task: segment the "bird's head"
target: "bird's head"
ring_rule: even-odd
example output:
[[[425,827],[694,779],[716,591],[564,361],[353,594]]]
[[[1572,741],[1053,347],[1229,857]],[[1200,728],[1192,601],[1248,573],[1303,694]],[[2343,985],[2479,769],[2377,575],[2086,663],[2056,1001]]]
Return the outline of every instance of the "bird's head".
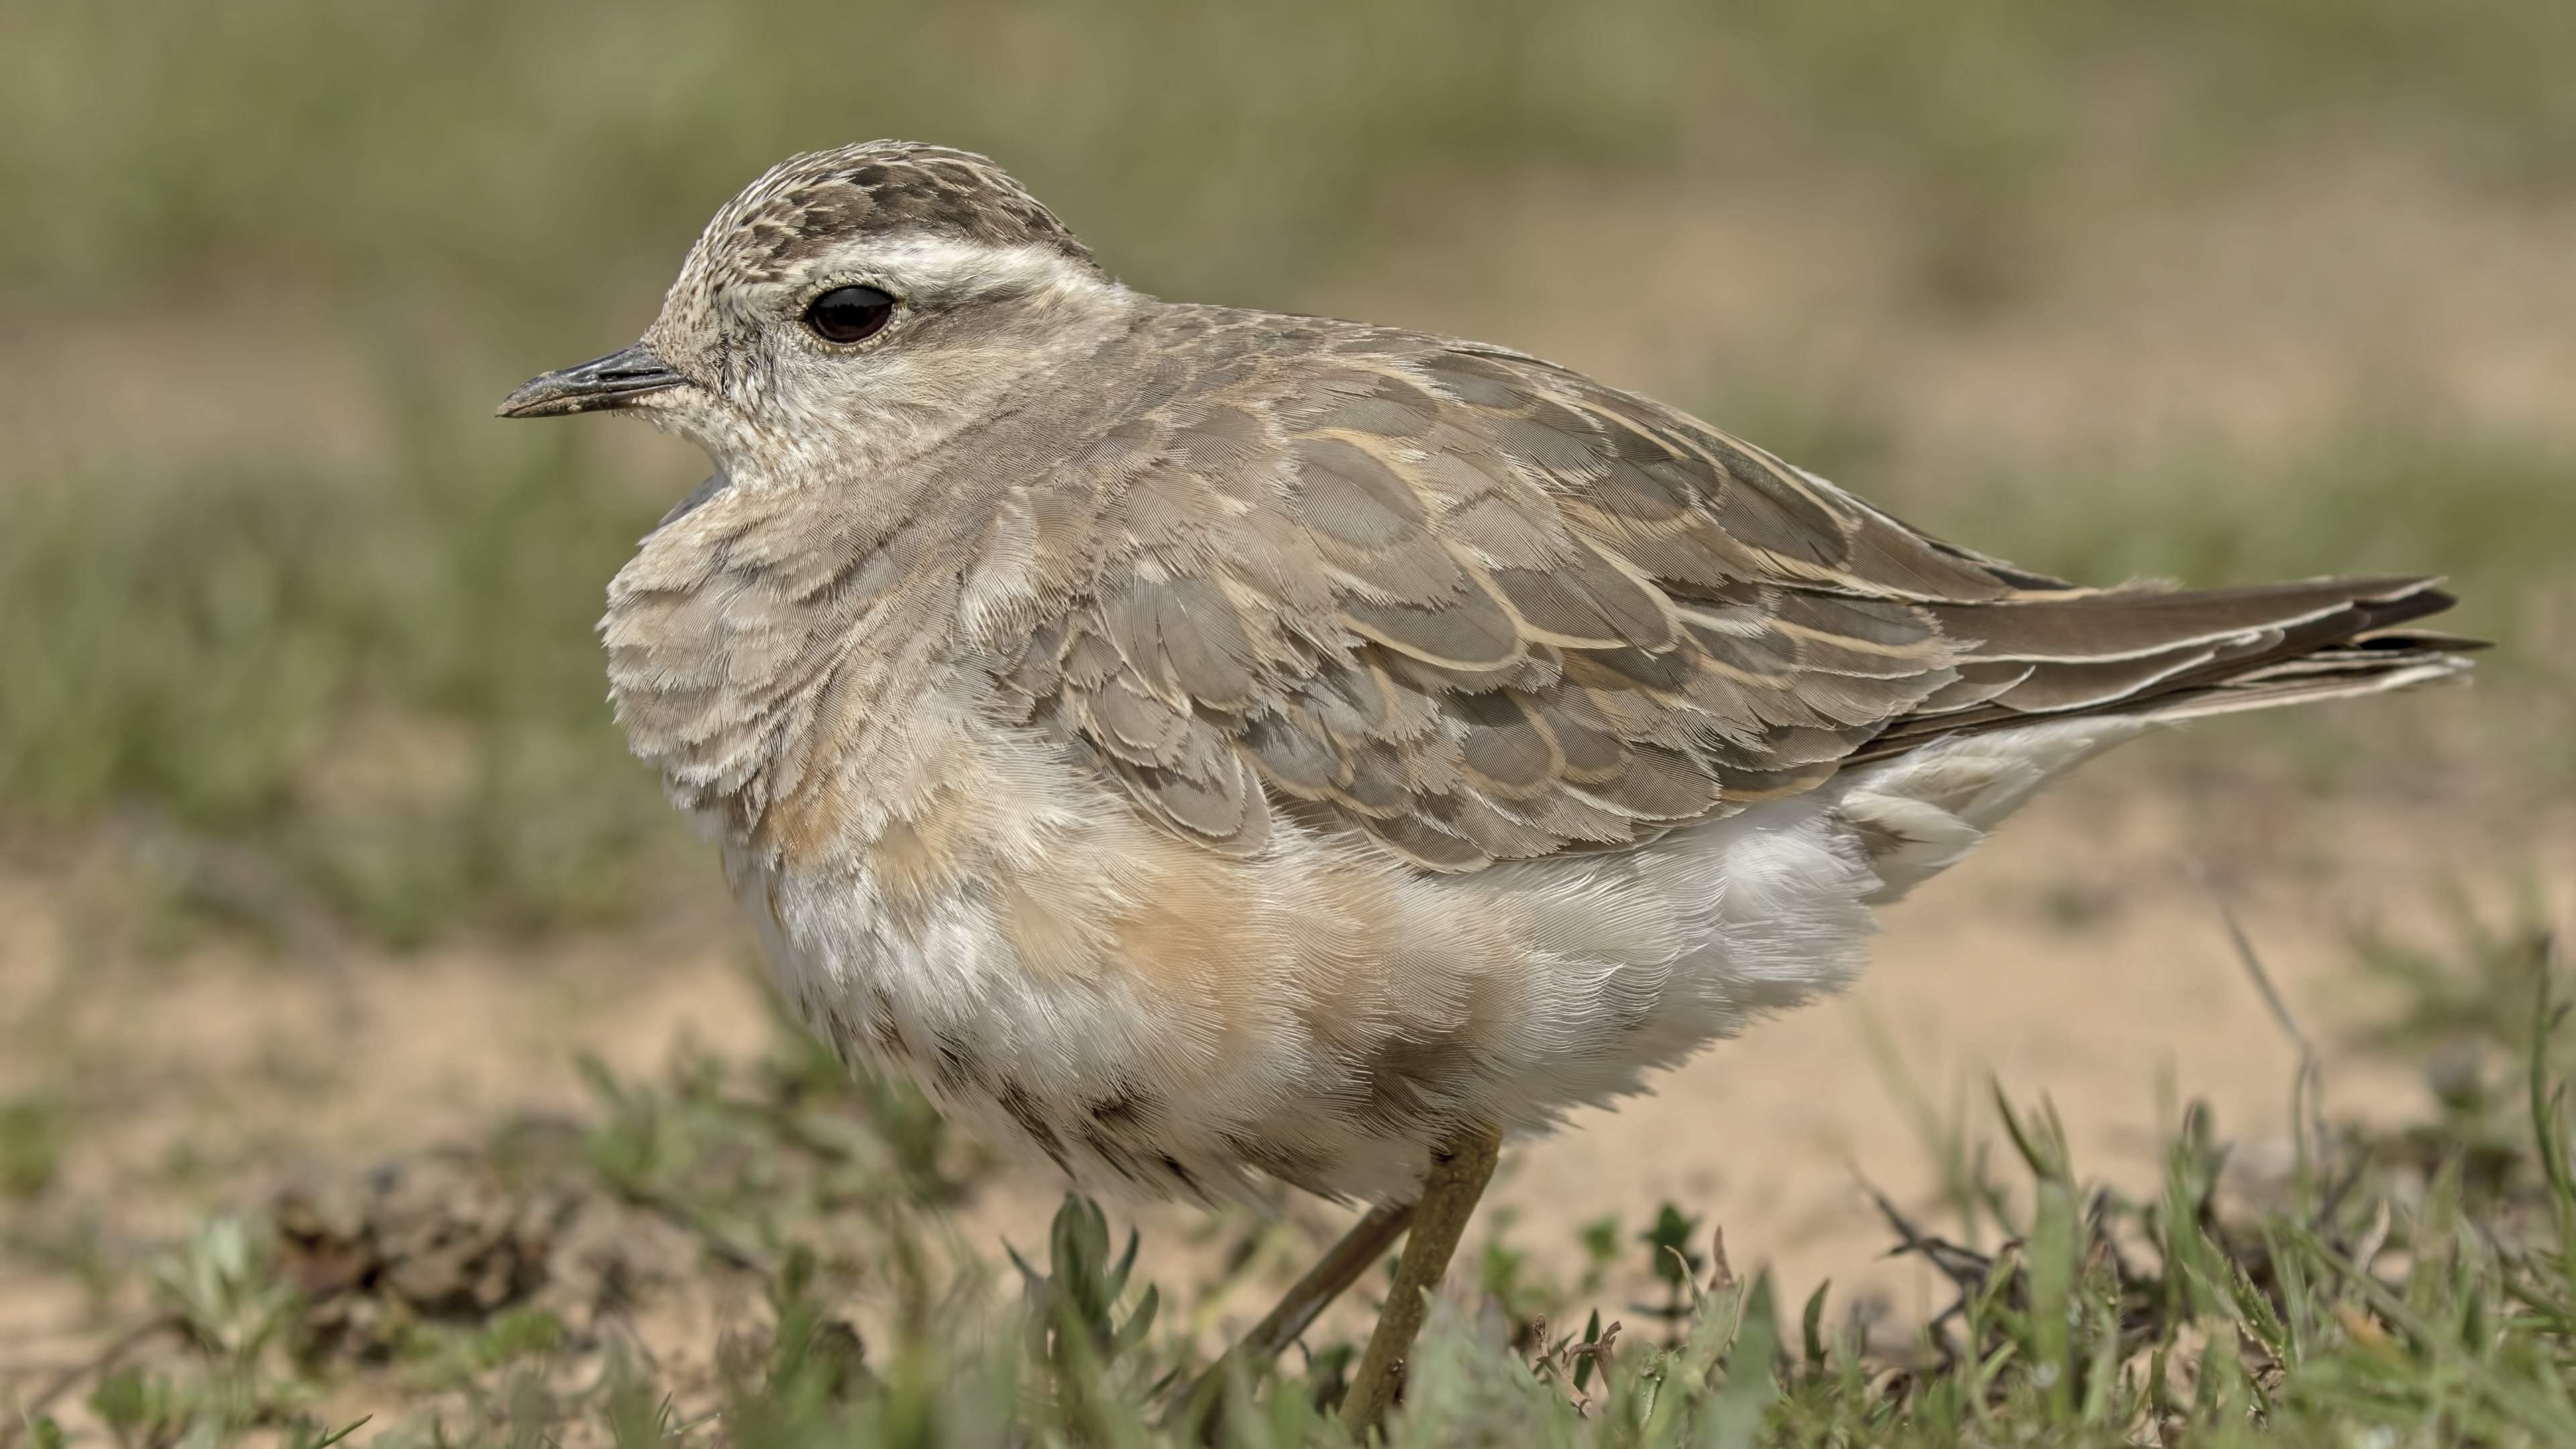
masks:
[[[614,409],[629,411],[701,444],[730,476],[797,477],[821,467],[840,477],[921,454],[990,409],[1016,380],[1069,361],[1124,315],[1131,296],[1102,273],[1080,240],[1014,180],[980,155],[914,143],[881,141],[795,157],[774,168],[721,209],[698,240],[643,340],[617,353],[529,380],[500,405],[502,417],[535,417]]]

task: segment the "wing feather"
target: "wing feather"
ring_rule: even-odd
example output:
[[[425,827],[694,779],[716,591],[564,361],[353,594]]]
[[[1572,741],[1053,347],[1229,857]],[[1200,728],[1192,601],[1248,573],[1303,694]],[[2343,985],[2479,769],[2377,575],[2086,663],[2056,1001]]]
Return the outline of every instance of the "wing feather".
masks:
[[[2116,708],[2229,709],[2228,681],[2260,700],[2348,688],[2372,647],[2393,668],[2422,669],[2430,645],[2391,627],[2448,601],[2420,580],[2332,581],[2194,593],[2083,590],[1930,538],[1779,459],[1672,410],[1521,355],[1376,328],[1167,307],[1141,402],[1036,485],[1023,517],[1041,521],[1040,556],[1088,561],[1019,628],[986,641],[995,677],[1040,725],[1175,832],[1232,854],[1263,850],[1278,814],[1305,828],[1351,829],[1431,871],[1635,842],[1685,823],[1816,787],[1845,763],[2040,714]]]

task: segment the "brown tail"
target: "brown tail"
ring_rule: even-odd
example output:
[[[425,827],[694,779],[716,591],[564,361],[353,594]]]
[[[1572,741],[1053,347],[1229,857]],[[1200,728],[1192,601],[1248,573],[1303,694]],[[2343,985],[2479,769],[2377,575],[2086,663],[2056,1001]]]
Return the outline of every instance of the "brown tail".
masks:
[[[1936,693],[1851,757],[1853,763],[1896,755],[1935,738],[2086,714],[2114,714],[2173,720],[2386,691],[2455,675],[2469,666],[2463,655],[2484,642],[2400,626],[2449,608],[2456,601],[2431,578],[2357,578],[2197,591],[2118,590],[2031,594],[1991,603],[1932,605],[1946,634],[1976,643],[1961,656],[1959,680]]]

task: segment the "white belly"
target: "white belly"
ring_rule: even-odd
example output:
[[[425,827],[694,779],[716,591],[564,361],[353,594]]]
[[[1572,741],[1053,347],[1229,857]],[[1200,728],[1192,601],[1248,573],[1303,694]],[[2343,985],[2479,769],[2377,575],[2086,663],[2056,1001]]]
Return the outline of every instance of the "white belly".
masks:
[[[2134,724],[2093,721],[1987,736],[1857,771],[1824,789],[1678,832],[1643,848],[1505,864],[1472,875],[1434,876],[1393,862],[1356,840],[1283,831],[1266,857],[1231,861],[1185,845],[1122,808],[1089,813],[1080,828],[1025,841],[950,877],[929,899],[908,899],[881,870],[783,871],[730,851],[727,865],[792,1003],[845,1057],[916,1079],[944,1104],[1041,1149],[1087,1186],[1207,1196],[1256,1194],[1258,1173],[1331,1195],[1382,1196],[1418,1178],[1428,1149],[1469,1121],[1544,1132],[1568,1110],[1641,1090],[1643,1075],[1853,978],[1873,927],[1868,905],[1949,864],[2054,771],[2137,731]]]

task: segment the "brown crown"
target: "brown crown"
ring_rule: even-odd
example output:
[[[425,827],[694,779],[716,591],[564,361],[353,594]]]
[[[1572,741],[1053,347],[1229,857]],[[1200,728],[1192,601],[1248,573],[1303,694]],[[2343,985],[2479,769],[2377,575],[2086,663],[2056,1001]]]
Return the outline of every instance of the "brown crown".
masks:
[[[738,199],[736,264],[755,274],[771,273],[853,238],[908,232],[927,232],[995,246],[1043,245],[1091,268],[1096,266],[1087,247],[1051,212],[987,157],[959,150],[913,142],[877,141],[794,157],[780,165]]]

